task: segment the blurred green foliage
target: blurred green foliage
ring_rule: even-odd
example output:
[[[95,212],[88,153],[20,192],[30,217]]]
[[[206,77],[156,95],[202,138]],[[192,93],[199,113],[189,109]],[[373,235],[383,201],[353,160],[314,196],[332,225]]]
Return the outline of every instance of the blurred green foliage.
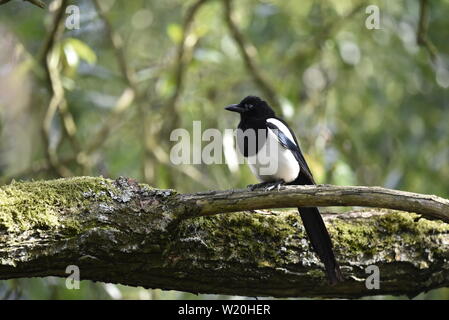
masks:
[[[186,16],[195,1],[102,0],[101,4],[110,26],[109,30],[90,0],[81,0],[76,3],[80,10],[80,29],[62,31],[45,60],[39,58],[53,21],[53,13],[22,1],[12,1],[0,7],[0,181],[7,184],[13,179],[47,179],[61,175],[49,165],[45,150],[50,146],[73,175],[129,176],[161,188],[173,188],[183,192],[242,187],[255,181],[247,167],[241,166],[239,170],[227,165],[192,165],[174,168],[168,158],[172,144],[167,133],[179,126],[191,131],[193,121],[202,120],[202,128],[234,128],[238,120],[222,108],[250,94],[265,95],[245,62],[233,35],[227,25],[221,0],[205,1],[193,17],[190,30],[186,30]],[[416,41],[420,12],[420,1],[355,1],[350,0],[304,1],[250,0],[232,3],[233,18],[245,42],[252,61],[269,86],[276,92],[278,104],[274,106],[295,130],[317,182],[344,185],[375,185],[449,197],[449,30],[448,26],[449,0],[430,3],[427,36],[439,51],[435,57]],[[80,291],[65,290],[64,279],[11,280],[0,282],[0,296],[19,298],[191,298],[196,296],[185,294],[82,282]],[[52,116],[48,142],[42,138],[42,125],[53,93],[43,63],[46,59],[53,62],[62,84],[69,114],[76,129],[72,138],[65,132],[63,117]],[[111,30],[122,39],[123,58],[133,75],[136,96],[126,110],[114,118],[115,105],[129,85],[110,39]],[[365,27],[367,5],[377,5],[380,10],[380,29],[371,30]],[[102,128],[109,128],[90,153],[83,152]],[[447,288],[418,298],[449,298]],[[177,79],[177,67],[183,71],[181,86]],[[183,56],[179,61],[179,51],[184,39]],[[50,9],[55,5],[47,1]]]

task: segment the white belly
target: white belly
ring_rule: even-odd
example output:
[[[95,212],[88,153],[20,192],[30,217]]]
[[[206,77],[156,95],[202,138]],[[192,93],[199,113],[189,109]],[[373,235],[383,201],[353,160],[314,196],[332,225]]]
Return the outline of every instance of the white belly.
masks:
[[[277,139],[269,129],[268,138],[266,143],[259,151],[257,155],[249,156],[247,160],[251,170],[256,177],[261,182],[269,182],[282,180],[287,183],[291,182],[298,177],[300,170],[298,162],[290,150],[284,148],[278,144]],[[275,150],[272,152],[268,152],[273,149]],[[270,146],[279,146],[274,148]],[[266,148],[268,143],[268,149]]]

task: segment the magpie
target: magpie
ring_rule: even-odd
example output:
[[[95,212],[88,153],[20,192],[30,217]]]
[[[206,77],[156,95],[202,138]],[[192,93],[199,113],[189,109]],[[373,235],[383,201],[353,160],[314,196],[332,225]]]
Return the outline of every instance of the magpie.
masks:
[[[277,117],[269,104],[257,96],[247,96],[240,103],[227,106],[226,110],[239,113],[241,117],[237,132],[237,143],[239,150],[247,160],[252,172],[261,183],[249,186],[252,190],[260,187],[270,190],[283,184],[292,185],[315,185],[315,181],[304,157],[294,134],[285,121]],[[300,207],[298,210],[307,234],[310,240],[312,247],[324,264],[328,278],[331,284],[335,284],[343,280],[340,268],[335,258],[330,237],[319,211],[317,207]],[[269,166],[273,170],[268,170]],[[262,170],[265,166],[266,171]]]

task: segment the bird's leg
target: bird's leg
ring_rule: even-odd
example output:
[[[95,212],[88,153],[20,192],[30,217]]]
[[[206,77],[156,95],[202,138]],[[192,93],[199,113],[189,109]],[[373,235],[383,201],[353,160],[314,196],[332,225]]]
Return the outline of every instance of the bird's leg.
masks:
[[[256,184],[251,184],[246,187],[252,191],[259,189],[265,188],[268,185],[273,183],[271,182],[264,182]]]
[[[269,191],[274,189],[277,188],[278,192],[279,191],[281,186],[285,183],[284,180],[280,179],[282,180],[280,180],[270,183],[270,185],[265,187],[266,191]]]
[[[276,188],[279,190],[281,186],[285,183],[283,179],[276,181],[264,182],[257,184],[248,185],[247,187],[252,191],[259,189],[263,189],[266,191],[270,191]]]

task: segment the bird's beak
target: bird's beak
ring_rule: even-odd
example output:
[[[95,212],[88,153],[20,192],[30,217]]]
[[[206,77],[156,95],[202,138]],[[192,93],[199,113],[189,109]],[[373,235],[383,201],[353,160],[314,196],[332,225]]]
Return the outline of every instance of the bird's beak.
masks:
[[[245,110],[238,104],[232,104],[224,108],[226,109],[226,110],[239,113],[241,113]]]

